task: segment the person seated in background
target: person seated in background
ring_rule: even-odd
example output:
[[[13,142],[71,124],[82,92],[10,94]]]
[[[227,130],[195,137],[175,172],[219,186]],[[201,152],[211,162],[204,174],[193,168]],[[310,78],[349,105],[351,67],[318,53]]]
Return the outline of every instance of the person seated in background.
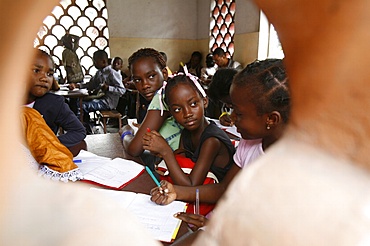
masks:
[[[144,108],[139,108],[145,115],[135,136],[134,131],[130,125],[124,126],[120,131],[123,144],[128,159],[141,160],[137,161],[143,163],[155,172],[154,164],[161,159],[143,150],[142,138],[148,129],[158,131],[166,140],[173,150],[179,147],[180,136],[182,128],[174,119],[171,115],[167,106],[163,101],[160,93],[167,77],[166,63],[163,57],[157,50],[150,48],[142,48],[135,52],[129,57],[128,61],[132,79],[137,89],[144,101],[148,106]]]
[[[211,81],[211,80],[217,69],[217,66],[214,61],[212,53],[208,53],[210,54],[207,54],[205,64],[206,62],[206,67],[203,67],[201,70],[201,76],[199,77],[204,87],[207,89],[208,86]]]
[[[212,81],[209,86],[207,93],[210,99],[210,106],[211,104],[210,110],[207,115],[212,118],[218,118],[221,125],[228,126],[232,126],[233,124],[230,114],[232,110],[231,99],[230,100],[229,90],[233,79],[235,75],[238,71],[232,68],[222,68],[217,70],[215,74],[212,78]]]
[[[123,66],[123,62],[122,58],[118,57],[115,57],[112,59],[111,66],[114,70],[119,71],[122,77],[122,81],[126,79],[128,77],[122,70]]]
[[[167,55],[165,52],[161,51],[160,53],[163,57],[166,63],[167,64],[167,58],[168,60]],[[167,70],[168,76],[171,76],[173,74],[171,70],[168,65],[167,66],[166,64],[166,68]]]
[[[84,113],[84,120],[85,126],[88,132],[91,133],[90,120],[89,113],[101,110],[111,110],[116,109],[119,99],[126,91],[126,90],[122,82],[122,78],[121,73],[113,69],[111,65],[109,65],[108,60],[108,54],[103,50],[94,51],[93,58],[94,65],[98,70],[95,75],[91,78],[89,82],[85,84],[81,83],[73,83],[68,87],[72,90],[75,88],[87,88],[90,93],[94,94],[102,92],[101,97],[97,98],[87,101],[83,101],[82,105]]]
[[[241,170],[253,166],[255,161],[261,157],[282,135],[285,130],[289,119],[290,105],[290,94],[288,80],[285,68],[281,60],[269,59],[268,60],[256,61],[250,64],[234,77],[230,90],[230,95],[233,108],[232,117],[238,130],[241,134],[242,138],[233,157],[234,162],[224,178],[220,183],[198,186],[193,186],[173,185],[166,181],[161,181],[161,186],[151,189],[151,200],[158,204],[165,205],[170,203],[175,199],[193,203],[196,197],[196,190],[199,189],[199,201],[205,203],[216,204],[231,182]],[[190,213],[177,213],[176,217],[189,223],[195,225],[194,229],[204,226],[206,220],[203,216]]]
[[[178,72],[184,72],[184,65],[187,67],[189,73],[190,73],[200,78],[201,74],[202,64],[202,54],[198,51],[194,51],[191,56],[190,60],[186,63],[185,64],[180,63],[179,70]]]
[[[123,66],[123,60],[119,57],[115,57],[112,59],[112,63],[111,65],[113,69],[121,73],[122,78],[122,82],[125,88],[126,88],[126,92],[120,98],[119,96],[119,101],[116,108],[118,112],[119,112],[123,115],[127,115],[134,116],[136,108],[136,93],[134,93],[130,90],[129,90],[131,86],[128,84],[130,79],[129,78],[122,70]]]
[[[232,59],[227,57],[226,53],[222,48],[218,47],[213,52],[213,58],[219,69],[220,68],[226,68],[224,67],[234,68],[238,70],[239,71],[243,69],[242,65],[238,62]]]
[[[74,156],[78,154],[81,149],[86,149],[86,144],[84,140],[86,136],[86,132],[84,127],[80,121],[65,102],[64,97],[49,92],[54,82],[54,62],[50,55],[43,51],[35,48],[35,54],[34,59],[31,65],[27,87],[28,95],[26,99],[25,105],[35,109],[41,114],[47,124],[56,136],[61,128],[64,133],[58,135],[58,138],[63,145],[70,149]]]
[[[83,178],[83,175],[77,165],[73,161],[73,154],[62,144],[51,130],[46,124],[41,114],[37,110],[28,107],[24,107],[21,116],[21,124],[23,128],[23,137],[25,142],[22,145],[24,150],[28,157],[28,161],[31,166],[37,170],[40,175],[53,180],[59,180],[65,182],[72,181],[76,181]]]

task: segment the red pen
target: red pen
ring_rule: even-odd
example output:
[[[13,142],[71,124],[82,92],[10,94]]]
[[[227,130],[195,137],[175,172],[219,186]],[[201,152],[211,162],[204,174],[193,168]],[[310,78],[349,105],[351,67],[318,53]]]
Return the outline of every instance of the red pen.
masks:
[[[146,132],[150,132],[151,131],[150,128],[145,129],[148,131]]]

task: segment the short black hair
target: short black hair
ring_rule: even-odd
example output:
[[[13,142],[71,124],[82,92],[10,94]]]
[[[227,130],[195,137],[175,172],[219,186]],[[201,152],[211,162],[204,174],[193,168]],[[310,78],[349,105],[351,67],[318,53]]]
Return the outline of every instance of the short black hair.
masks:
[[[103,60],[107,60],[108,62],[108,55],[106,51],[102,50],[98,50],[94,52],[93,55],[93,60],[101,59]]]
[[[121,60],[123,62],[122,58],[120,57],[114,57],[111,62],[112,66],[115,60]]]
[[[238,72],[236,69],[232,68],[221,68],[216,71],[216,72],[212,78],[212,80],[207,91],[208,96],[209,96],[212,101],[216,102],[220,101],[223,97],[229,96],[229,91],[234,77],[237,73]]]
[[[201,61],[202,57],[202,54],[198,51],[194,51],[191,56],[192,57],[198,57]]]
[[[221,48],[220,47],[216,48],[213,52],[213,56],[217,55],[220,56],[225,56],[226,55],[225,51]]]
[[[205,62],[207,67],[213,67],[215,63],[213,59],[213,55],[214,54],[211,53],[207,54],[206,59],[206,60]]]

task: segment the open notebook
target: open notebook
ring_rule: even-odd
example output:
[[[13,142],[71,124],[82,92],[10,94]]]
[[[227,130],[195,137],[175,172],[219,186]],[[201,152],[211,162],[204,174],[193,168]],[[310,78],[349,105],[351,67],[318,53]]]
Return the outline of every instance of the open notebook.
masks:
[[[127,209],[135,215],[140,223],[144,226],[155,239],[164,242],[172,242],[176,237],[178,231],[181,224],[181,220],[174,218],[173,215],[178,212],[184,212],[186,209],[186,202],[176,201],[164,206],[156,204],[150,200],[150,196],[145,194],[123,191],[118,191],[102,189],[91,188],[89,189],[102,199],[111,199],[119,204],[123,208]]]
[[[141,174],[144,170],[144,166],[137,163],[133,161],[120,158],[111,159],[109,158],[99,156],[87,151],[82,150],[74,159],[75,164],[77,165],[83,174],[84,178],[83,181],[92,183],[109,188],[119,190],[125,186]]]

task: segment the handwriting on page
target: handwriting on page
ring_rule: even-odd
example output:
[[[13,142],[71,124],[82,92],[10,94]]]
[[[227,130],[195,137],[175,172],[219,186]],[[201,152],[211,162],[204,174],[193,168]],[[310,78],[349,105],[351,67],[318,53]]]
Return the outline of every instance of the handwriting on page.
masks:
[[[85,179],[109,186],[118,188],[123,184],[129,181],[136,176],[144,169],[142,165],[132,161],[119,158],[116,158],[110,161],[104,162],[100,167],[96,168],[88,173],[84,174],[84,179]]]
[[[178,212],[184,211],[186,207],[186,203],[178,201],[175,201],[168,205],[164,206],[158,205],[151,201],[149,195],[137,193],[121,191],[117,191],[91,188],[91,190],[97,192],[106,197],[109,197],[125,208],[132,212],[138,219],[141,224],[152,234],[155,239],[162,241],[170,242],[174,234],[177,230],[180,224],[180,220],[173,217],[173,213],[174,214]]]

